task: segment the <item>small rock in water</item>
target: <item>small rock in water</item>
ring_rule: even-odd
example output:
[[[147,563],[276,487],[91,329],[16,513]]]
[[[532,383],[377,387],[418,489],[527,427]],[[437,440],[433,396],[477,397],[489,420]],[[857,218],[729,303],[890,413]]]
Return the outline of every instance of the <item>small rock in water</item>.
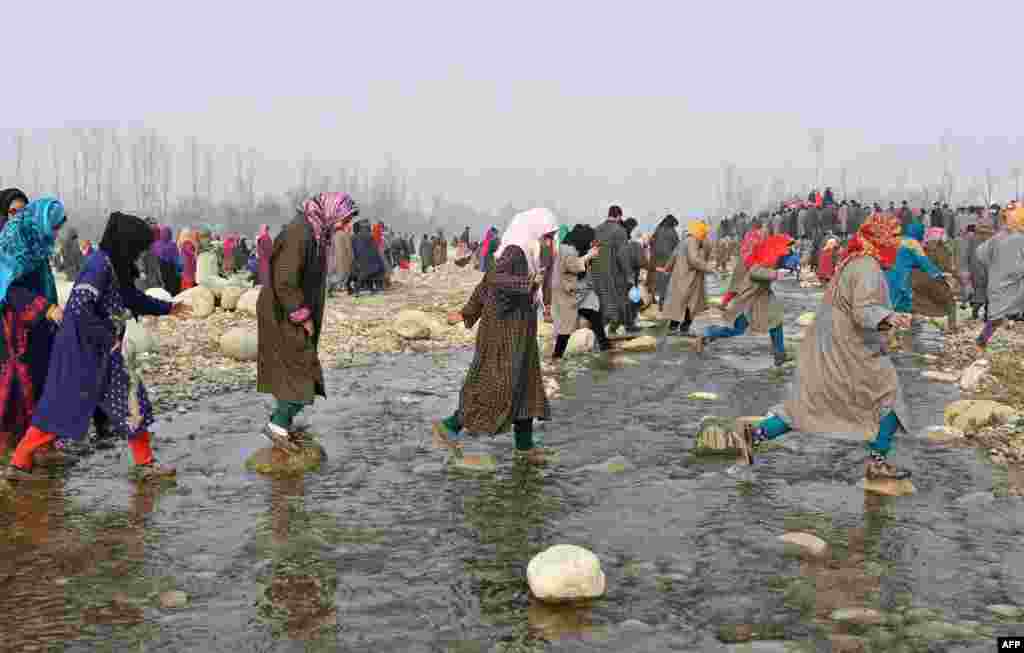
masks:
[[[326,453],[319,444],[303,445],[299,451],[291,452],[275,447],[266,447],[255,452],[245,461],[245,467],[249,471],[271,476],[296,476],[317,469],[326,458]]]
[[[810,555],[818,557],[823,556],[828,549],[828,544],[820,538],[812,534],[803,532],[788,532],[777,538],[787,544],[798,547]]]
[[[622,342],[619,348],[623,351],[630,352],[653,352],[657,350],[657,340],[654,336],[644,335]]]
[[[1024,615],[1024,609],[1013,605],[998,604],[986,606],[988,611],[1001,617],[1011,619],[1017,618]]]
[[[616,456],[604,462],[599,464],[583,467],[582,471],[614,474],[618,473],[622,473],[632,468],[632,465],[628,459],[622,456]]]
[[[981,491],[967,494],[954,501],[957,506],[965,506],[982,505],[993,502],[995,499],[994,493]]]
[[[866,492],[887,496],[907,496],[915,493],[917,490],[910,479],[894,480],[882,480],[876,479],[870,480],[865,478],[858,483],[858,486]]]
[[[688,395],[688,399],[694,400],[715,401],[719,398],[717,394],[710,392],[693,392]]]
[[[159,596],[159,600],[162,607],[166,609],[177,609],[185,607],[189,601],[188,595],[182,591],[175,590],[161,593]]]
[[[1012,407],[989,400],[958,400],[947,406],[944,412],[944,421],[947,426],[951,426],[969,434],[973,433],[990,426],[997,426],[1007,423],[1017,415],[1016,410]]]
[[[965,437],[963,431],[947,426],[931,426],[926,431],[927,438],[931,441],[936,442],[950,442],[960,440]]]
[[[465,453],[460,457],[456,457],[451,460],[450,464],[453,469],[481,473],[490,473],[496,471],[497,467],[497,462],[494,456],[487,454],[475,454]]]
[[[838,609],[832,612],[830,616],[833,621],[847,623],[851,623],[861,625],[876,625],[885,622],[885,616],[880,612],[871,608],[861,607],[848,608]]]
[[[634,619],[630,619],[621,623],[619,627],[624,630],[647,631],[651,630],[651,626],[644,622]]]
[[[930,370],[922,372],[922,377],[934,381],[946,383],[956,383],[960,380],[960,376],[954,373],[941,372]]]
[[[606,587],[606,580],[598,557],[585,548],[573,545],[555,545],[536,555],[528,564],[527,573],[528,584],[534,596],[542,601],[556,602],[599,597],[604,594]]]
[[[807,312],[799,316],[796,322],[798,326],[805,327],[811,325],[815,320],[815,313],[811,312]]]

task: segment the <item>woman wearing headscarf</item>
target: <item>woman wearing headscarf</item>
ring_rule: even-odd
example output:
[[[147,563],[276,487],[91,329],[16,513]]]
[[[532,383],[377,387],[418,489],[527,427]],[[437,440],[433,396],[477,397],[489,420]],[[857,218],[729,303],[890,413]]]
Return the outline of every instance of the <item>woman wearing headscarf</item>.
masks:
[[[325,304],[327,258],[330,240],[337,224],[358,215],[358,208],[349,194],[333,192],[321,194],[304,202],[302,210],[275,241],[271,262],[271,280],[260,294],[257,306],[259,337],[257,367],[257,390],[274,396],[275,406],[263,433],[276,447],[295,449],[295,417],[318,396],[327,398],[318,351]]]
[[[753,256],[755,249],[768,237],[759,220],[754,220],[746,234],[742,238],[739,247],[739,253],[730,280],[730,285],[722,299],[721,308],[725,310],[739,291],[741,284],[745,282],[748,274],[748,270],[745,261]]]
[[[607,351],[611,347],[604,330],[599,301],[588,276],[588,265],[598,254],[598,250],[594,245],[594,229],[588,225],[578,224],[564,237],[553,264],[552,283],[552,311],[554,330],[556,337],[552,359],[562,359],[572,333],[577,329],[578,316],[582,315],[588,322],[602,351]]]
[[[778,234],[766,238],[758,244],[751,255],[744,260],[743,278],[738,281],[736,295],[723,311],[723,321],[733,326],[711,326],[706,329],[699,349],[718,339],[743,335],[748,329],[755,333],[769,333],[771,339],[775,365],[780,367],[788,360],[785,352],[783,328],[783,306],[772,291],[772,283],[780,277],[784,262],[789,260],[794,242],[788,235]]]
[[[146,389],[136,371],[126,363],[122,347],[127,320],[146,315],[188,314],[187,305],[169,303],[147,296],[136,288],[135,281],[139,274],[135,261],[152,245],[153,233],[149,225],[135,216],[114,212],[107,223],[99,249],[90,257],[69,298],[63,325],[57,336],[47,378],[58,381],[46,384],[32,421],[32,425],[12,457],[9,472],[11,478],[32,478],[32,453],[59,438],[78,441],[86,435],[91,419],[98,408],[105,418],[109,428],[127,439],[140,481],[173,478],[175,469],[155,464],[151,447],[149,429],[155,420]]]
[[[977,345],[980,351],[984,353],[992,336],[1008,317],[1024,312],[1024,268],[1020,265],[1024,257],[1024,208],[1015,208],[1006,212],[1006,221],[1007,231],[1001,232],[978,247],[976,254],[979,264],[986,268],[988,309],[985,324],[977,339]]]
[[[822,284],[827,284],[830,280],[835,270],[835,256],[839,243],[838,239],[834,237],[830,237],[823,246],[820,254],[817,269],[817,275]]]
[[[234,250],[238,243],[239,239],[238,234],[231,234],[226,236],[223,242],[223,272],[225,276],[229,276],[234,273],[237,269],[235,265]]]
[[[258,261],[258,282],[260,286],[265,287],[270,286],[271,268],[270,263],[273,251],[273,239],[267,224],[262,224],[256,242],[256,246]]]
[[[553,237],[559,226],[552,213],[544,209],[535,209],[516,215],[503,237],[503,242],[496,254],[496,265],[477,286],[460,315],[468,329],[479,323],[474,358],[467,373],[455,414],[433,425],[435,444],[457,450],[459,433],[496,435],[514,429],[516,452],[532,464],[545,464],[544,452],[535,447],[533,439],[533,420],[549,420],[550,409],[541,377],[539,345],[537,335],[538,303],[541,293],[542,270],[538,269],[541,240]]]
[[[171,226],[163,225],[158,228],[159,238],[152,246],[152,250],[160,264],[160,273],[164,288],[171,296],[175,296],[181,292],[181,279],[178,268],[179,251],[172,238]]]
[[[354,232],[352,244],[353,252],[353,264],[352,275],[356,295],[363,290],[368,290],[376,294],[382,284],[386,268],[385,263],[372,237],[372,229],[368,221],[362,220],[354,224]]]
[[[352,235],[348,223],[336,225],[333,236],[332,255],[334,259],[334,278],[332,282],[332,288],[345,288],[349,295],[353,293],[349,281],[353,266],[353,256]]]
[[[973,287],[973,293],[971,298],[972,314],[973,319],[979,319],[982,309],[985,309],[985,320],[988,321],[988,267],[977,256],[977,249],[994,237],[996,229],[986,220],[978,222],[975,226],[974,237],[974,255],[971,259],[971,272]]]
[[[501,240],[497,227],[491,226],[485,234],[482,243],[479,258],[479,270],[486,273],[492,269],[494,258],[494,252],[501,246]]]
[[[68,228],[62,240],[61,248],[62,252],[60,270],[70,282],[74,283],[83,269],[85,258],[82,254],[80,245],[78,239],[78,232],[73,228]]]
[[[88,239],[81,241],[81,249],[83,258],[87,259],[93,252],[93,248],[92,241]]]
[[[5,223],[29,203],[29,199],[25,193],[19,189],[15,188],[8,188],[0,192],[0,229],[2,229]]]
[[[246,238],[239,236],[232,251],[231,257],[233,260],[233,269],[235,274],[241,274],[247,272],[247,266],[250,252]]]
[[[638,287],[640,282],[640,273],[644,265],[643,247],[641,243],[633,239],[633,234],[638,222],[632,217],[623,221],[622,225],[626,232],[626,240],[621,250],[621,265],[627,276],[625,305],[626,311],[624,324],[628,331],[638,331],[636,324],[639,314],[639,309],[637,304],[630,300],[629,291],[634,286]]]
[[[48,260],[53,251],[56,232],[66,220],[62,204],[55,199],[43,199],[29,204],[7,222],[0,232],[0,309],[2,316],[0,327],[0,453],[16,442],[29,427],[36,403],[44,387],[53,336],[63,316],[54,287],[38,287],[34,284],[25,284],[26,277],[41,276],[36,271],[49,266]]]
[[[706,274],[712,271],[712,265],[709,259],[709,249],[705,243],[710,230],[706,223],[697,220],[688,222],[686,239],[678,245],[673,255],[665,266],[658,271],[671,276],[667,292],[667,303],[663,309],[665,318],[669,320],[668,335],[675,336],[689,336],[693,318],[707,308],[706,297]]]
[[[614,333],[621,325],[628,323],[629,312],[627,307],[630,276],[623,263],[624,259],[622,251],[629,239],[622,224],[622,209],[616,205],[609,207],[607,220],[597,227],[595,231],[600,247],[600,253],[593,263],[591,271],[596,290],[601,302],[601,311],[610,333]]]
[[[909,478],[911,473],[886,461],[897,432],[907,430],[907,414],[896,370],[887,352],[885,332],[906,321],[893,308],[884,270],[894,265],[900,248],[900,221],[894,215],[876,213],[866,220],[850,243],[848,256],[840,263],[817,311],[815,320],[801,344],[796,375],[789,398],[755,428],[746,430],[747,462],[753,462],[753,451],[761,443],[778,437],[792,429],[820,434],[859,433],[868,441],[868,456],[865,462],[865,477],[871,480],[893,480]]]
[[[652,264],[648,269],[648,277],[653,285],[652,296],[657,296],[660,310],[663,309],[670,279],[670,273],[658,272],[657,268],[665,268],[675,253],[680,241],[677,231],[678,221],[673,215],[669,214],[656,227],[651,246],[653,256]]]
[[[891,300],[894,310],[900,313],[913,313],[913,291],[911,281],[911,274],[914,269],[921,270],[934,280],[941,280],[944,276],[942,270],[932,263],[925,254],[922,245],[923,238],[925,233],[925,226],[919,222],[912,222],[906,228],[907,238],[903,238],[894,264],[887,270],[886,275],[891,295]]]
[[[433,265],[433,245],[427,234],[424,234],[419,247],[419,254],[421,265],[421,272],[425,274],[430,270]]]
[[[196,234],[192,229],[183,228],[179,234],[178,241],[178,246],[181,262],[182,271],[181,276],[181,290],[184,291],[192,288],[196,286],[197,265],[198,257],[198,239]]]
[[[140,254],[142,274],[136,281],[136,285],[140,290],[145,291],[154,288],[163,288],[163,282],[160,267],[160,262],[153,252],[152,248],[150,245]],[[159,227],[152,218],[146,218],[146,222],[152,233],[151,243],[156,242],[159,238]]]

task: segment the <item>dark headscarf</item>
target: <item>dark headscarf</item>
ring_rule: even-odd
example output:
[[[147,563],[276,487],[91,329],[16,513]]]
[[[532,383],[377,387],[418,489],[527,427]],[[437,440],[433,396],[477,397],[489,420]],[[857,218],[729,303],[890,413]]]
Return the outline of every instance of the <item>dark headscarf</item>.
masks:
[[[508,245],[495,265],[495,269],[491,276],[491,283],[494,285],[499,319],[528,319],[535,316],[533,301],[529,280],[529,264],[524,251],[516,245]]]
[[[74,283],[84,266],[84,258],[79,243],[77,230],[70,226],[66,231],[62,240],[62,271],[66,273],[70,282]]]
[[[679,223],[677,219],[674,215],[669,214],[658,224],[658,228],[666,227],[670,229],[675,229]]]
[[[173,264],[177,261],[179,254],[178,248],[172,237],[171,227],[167,225],[163,225],[159,227],[159,238],[153,243],[152,248],[153,253],[162,263]]]
[[[11,206],[16,200],[21,200],[27,205],[29,202],[27,195],[19,189],[15,188],[8,188],[0,192],[0,230],[10,217],[8,213]]]
[[[596,234],[594,228],[589,225],[583,224],[576,224],[570,232],[565,237],[562,242],[565,244],[573,246],[578,252],[579,256],[584,256],[589,252],[591,245],[596,238]]]
[[[136,262],[140,255],[149,249],[154,239],[153,230],[145,221],[137,217],[119,212],[111,213],[99,246],[110,259],[121,288],[134,287],[134,282],[140,275]]]
[[[629,218],[622,223],[627,233],[627,237],[631,238],[633,230],[635,229],[638,223],[634,218]]]

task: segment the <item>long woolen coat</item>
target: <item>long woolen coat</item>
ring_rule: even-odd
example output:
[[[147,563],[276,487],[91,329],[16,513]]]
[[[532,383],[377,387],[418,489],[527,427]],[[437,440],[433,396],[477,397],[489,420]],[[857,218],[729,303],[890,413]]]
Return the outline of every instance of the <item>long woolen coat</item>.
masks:
[[[257,388],[259,392],[272,394],[276,399],[287,401],[310,402],[317,396],[326,397],[323,374],[318,354],[318,343],[323,321],[326,285],[326,253],[314,237],[311,228],[302,216],[297,216],[275,241],[271,258],[270,283],[261,290],[257,306],[258,330]],[[300,323],[306,312],[314,324],[314,334],[310,337]]]
[[[707,309],[705,276],[712,268],[708,259],[709,247],[692,237],[688,236],[677,248],[675,255],[669,262],[668,267],[671,274],[667,296],[664,306],[664,318],[673,321],[683,321],[687,310],[689,310],[691,319]]]

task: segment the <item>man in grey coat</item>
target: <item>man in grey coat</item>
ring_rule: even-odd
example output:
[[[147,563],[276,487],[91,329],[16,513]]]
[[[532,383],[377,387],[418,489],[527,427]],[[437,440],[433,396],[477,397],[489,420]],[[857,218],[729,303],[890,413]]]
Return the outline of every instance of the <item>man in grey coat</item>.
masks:
[[[629,275],[623,263],[626,255],[624,251],[627,241],[627,233],[622,224],[622,209],[616,205],[609,207],[608,218],[595,229],[595,237],[600,247],[600,254],[591,262],[591,273],[595,290],[600,300],[602,317],[608,326],[607,334],[612,334],[629,319],[628,307]]]

